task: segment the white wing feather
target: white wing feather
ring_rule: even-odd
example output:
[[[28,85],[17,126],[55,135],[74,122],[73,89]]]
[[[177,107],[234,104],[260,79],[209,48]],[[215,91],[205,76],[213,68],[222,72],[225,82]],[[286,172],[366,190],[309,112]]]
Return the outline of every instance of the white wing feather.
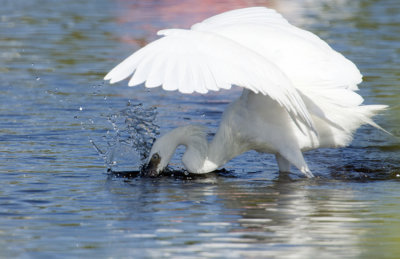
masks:
[[[278,67],[257,53],[231,40],[212,33],[189,30],[171,29],[158,32],[166,36],[149,44],[133,54],[108,73],[105,78],[112,83],[122,80],[133,74],[128,85],[133,86],[145,83],[145,87],[156,87],[161,85],[166,90],[178,90],[183,93],[206,93],[210,90],[229,89],[234,85],[246,88],[256,93],[260,92],[273,98],[282,106],[286,108],[293,118],[297,118],[313,129],[313,125],[304,103],[290,81],[281,71]]]
[[[212,32],[230,39],[262,55],[279,67],[282,72],[291,80],[294,86],[298,89],[314,87],[323,88],[335,88],[339,87],[351,90],[358,90],[357,86],[362,80],[362,76],[356,66],[342,55],[331,48],[328,44],[312,33],[293,26],[278,13],[276,11],[262,7],[253,7],[251,8],[239,9],[223,13],[207,19],[202,22],[192,26],[192,30]]]

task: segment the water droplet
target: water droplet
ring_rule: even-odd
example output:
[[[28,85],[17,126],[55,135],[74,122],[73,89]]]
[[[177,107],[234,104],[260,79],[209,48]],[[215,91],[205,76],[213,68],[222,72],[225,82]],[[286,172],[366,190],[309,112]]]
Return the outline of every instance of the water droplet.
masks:
[[[105,116],[107,120],[112,128],[107,130],[102,141],[106,144],[102,149],[105,151],[100,151],[96,149],[109,168],[115,167],[123,170],[127,165],[130,168],[137,166],[139,167],[143,161],[147,158],[149,151],[150,153],[152,139],[156,137],[159,133],[159,128],[155,121],[157,113],[156,108],[146,108],[139,104],[135,104],[129,101],[125,108],[116,113],[112,113]],[[88,123],[94,120],[88,119]]]
[[[81,107],[79,107],[79,111],[82,111],[84,109]]]

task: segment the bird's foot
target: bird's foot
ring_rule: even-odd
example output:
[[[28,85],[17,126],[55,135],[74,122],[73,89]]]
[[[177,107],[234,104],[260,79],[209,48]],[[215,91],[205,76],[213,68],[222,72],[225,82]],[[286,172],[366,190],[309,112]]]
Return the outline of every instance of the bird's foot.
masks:
[[[308,167],[303,167],[302,166],[301,171],[307,178],[314,178],[314,174],[312,173]]]

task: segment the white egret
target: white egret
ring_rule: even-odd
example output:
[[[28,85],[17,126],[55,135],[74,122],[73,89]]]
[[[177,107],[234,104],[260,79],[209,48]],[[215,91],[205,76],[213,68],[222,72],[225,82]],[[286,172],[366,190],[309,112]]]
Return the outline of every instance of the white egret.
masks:
[[[230,89],[232,85],[244,88],[242,95],[228,106],[223,114],[221,123],[212,141],[208,143],[204,127],[191,125],[177,128],[156,140],[152,147],[146,168],[149,175],[156,176],[166,167],[178,146],[183,145],[187,147],[181,161],[190,173],[201,174],[216,170],[233,158],[249,150],[275,154],[280,172],[289,172],[292,164],[308,177],[314,177],[304,159],[301,152],[322,147],[343,147],[351,142],[354,131],[363,124],[368,124],[381,129],[370,117],[385,109],[386,105],[362,105],[363,98],[355,92],[362,80],[362,76],[356,66],[313,33],[303,30],[292,25],[274,10],[262,7],[253,7],[230,11],[214,16],[192,26],[190,30],[180,29],[168,29],[157,32],[161,37],[135,52],[107,74],[104,79],[114,83],[133,75],[129,82],[129,87],[143,84],[149,88],[161,86],[166,90],[177,90],[182,93],[189,94],[195,92],[204,94],[211,90]]]

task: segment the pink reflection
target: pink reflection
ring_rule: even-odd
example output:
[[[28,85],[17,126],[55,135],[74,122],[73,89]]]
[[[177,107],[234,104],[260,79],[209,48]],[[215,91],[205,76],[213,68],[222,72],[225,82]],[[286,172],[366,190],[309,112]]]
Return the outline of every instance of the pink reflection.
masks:
[[[234,9],[253,6],[261,6],[274,7],[273,1],[263,0],[221,0],[217,1],[213,0],[149,0],[144,1],[136,0],[116,0],[124,11],[120,13],[117,22],[123,24],[128,24],[138,30],[138,29],[148,35],[151,40],[158,30],[168,28],[188,28],[193,24],[211,16],[222,12]],[[131,42],[143,46],[147,40],[143,39],[132,39],[134,33],[123,35],[121,40],[125,42]]]
[[[270,1],[264,0],[221,0],[217,1],[213,0],[154,0],[142,1],[138,0],[134,1],[130,0],[117,0],[117,2],[121,4],[126,11],[123,17],[120,17],[119,22],[142,22],[151,19],[157,19],[167,24],[179,25],[181,27],[188,27],[194,23],[202,20],[215,14],[234,9],[252,6],[267,6],[271,7]]]

